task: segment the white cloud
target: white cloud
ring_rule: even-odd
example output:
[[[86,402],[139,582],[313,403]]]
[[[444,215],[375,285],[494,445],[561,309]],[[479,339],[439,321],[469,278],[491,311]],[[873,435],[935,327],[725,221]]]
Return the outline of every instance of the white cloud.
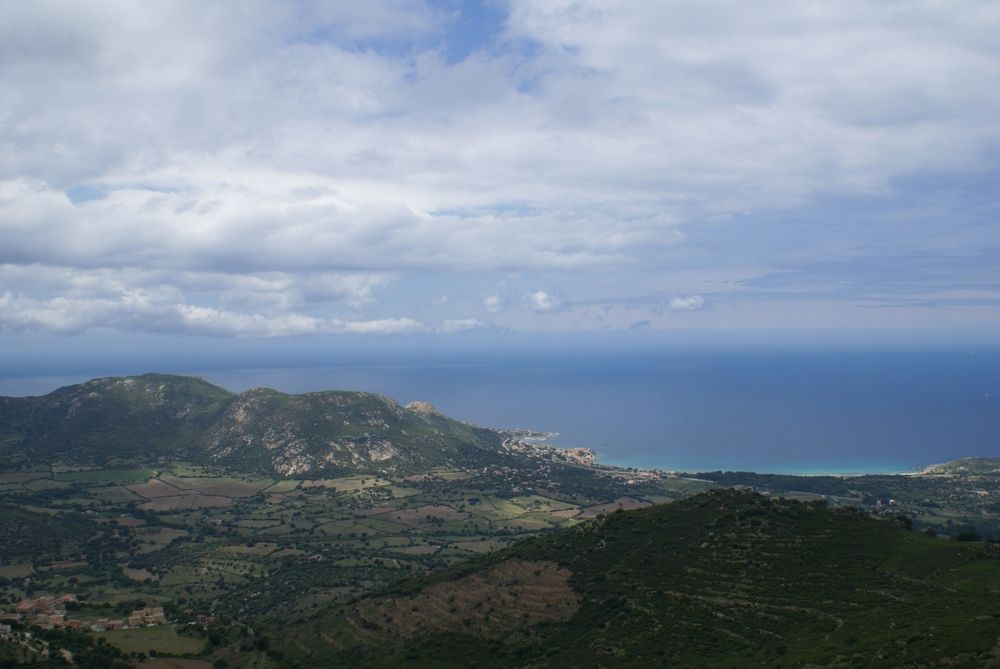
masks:
[[[305,4],[261,1],[205,6],[192,0],[134,6],[113,2],[62,3],[41,0],[5,6],[0,38],[0,264],[27,269],[3,284],[11,301],[29,300],[32,327],[71,332],[91,321],[113,327],[137,327],[121,300],[128,294],[171,306],[154,318],[188,331],[291,333],[357,322],[407,328],[404,292],[415,274],[425,277],[424,296],[448,289],[439,272],[523,272],[528,286],[580,281],[578,270],[656,269],[665,266],[688,225],[799,205],[828,195],[891,194],[900,179],[915,173],[995,168],[1000,135],[1000,98],[990,94],[1000,76],[1000,8],[989,3],[892,3],[857,0],[826,4],[572,0],[512,0],[501,42],[456,63],[445,58],[449,13],[417,0]],[[459,323],[480,305],[457,297],[437,308]],[[533,312],[557,311],[561,302],[543,290],[524,299]],[[494,315],[504,306],[500,294],[485,296],[481,306]],[[725,248],[702,271],[725,271]],[[81,186],[101,198],[71,200]]]
[[[669,304],[671,311],[699,311],[705,308],[705,301],[703,297],[698,295],[692,295],[688,296],[678,296],[671,299]]]
[[[531,309],[538,311],[551,311],[557,309],[560,304],[559,300],[549,293],[543,290],[537,290],[526,295],[525,300]]]
[[[116,298],[70,298],[60,297],[38,300],[16,296],[7,291],[0,295],[0,331],[48,331],[66,334],[76,334],[96,328],[111,327],[139,332],[220,336],[259,337],[297,336],[322,333],[339,334],[404,334],[428,331],[423,324],[411,318],[392,318],[368,320],[344,320],[337,318],[317,318],[306,314],[291,312],[272,314],[237,312],[165,300],[163,296],[139,291],[124,294]]]
[[[401,205],[353,202],[336,193],[317,194],[322,187],[306,190],[274,182],[291,179],[279,174],[242,173],[243,185],[208,184],[210,191],[163,192],[132,188],[111,190],[104,198],[73,204],[65,195],[38,181],[19,180],[0,182],[0,243],[4,250],[1,258],[10,262],[60,264],[75,266],[133,266],[234,272],[435,269],[452,267],[488,269],[515,265],[566,268],[625,261],[625,250],[641,233],[618,231],[604,218],[591,216],[590,223],[570,233],[561,233],[560,224],[546,216],[481,217],[472,233],[466,220],[459,217],[420,215]]]
[[[469,318],[471,319],[450,319],[443,321],[436,331],[443,333],[455,333],[484,328],[488,327],[487,323],[478,320]]]
[[[383,274],[372,274],[320,272],[320,273],[301,273],[294,275],[293,286],[300,294],[303,301],[312,304],[336,303],[358,308],[374,302],[376,292],[385,288],[393,281],[394,276]]]
[[[364,321],[343,322],[338,319],[325,325],[324,332],[360,334],[406,334],[426,331],[426,327],[418,321],[410,318],[393,318]]]
[[[482,301],[484,307],[488,313],[494,314],[499,312],[502,308],[504,303],[502,297],[497,293],[485,296]]]

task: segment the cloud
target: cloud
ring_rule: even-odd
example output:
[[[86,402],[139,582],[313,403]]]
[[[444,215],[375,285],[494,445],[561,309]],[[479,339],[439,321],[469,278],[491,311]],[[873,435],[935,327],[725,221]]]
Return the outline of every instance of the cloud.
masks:
[[[392,318],[366,321],[346,322],[336,319],[326,324],[324,331],[336,333],[367,334],[406,334],[426,331],[426,327],[416,320],[409,318]]]
[[[850,0],[827,5],[795,4],[511,0],[486,31],[491,41],[455,51],[462,12],[419,0],[375,0],[350,6],[257,1],[204,7],[190,0],[126,7],[112,0],[70,4],[42,0],[6,6],[0,39],[0,250],[11,308],[21,303],[31,327],[70,332],[89,325],[135,329],[138,307],[121,307],[126,298],[150,300],[152,320],[173,331],[293,333],[314,329],[416,327],[404,317],[413,303],[435,310],[433,320],[469,321],[469,313],[501,313],[500,294],[477,297],[511,273],[526,277],[511,296],[539,285],[571,286],[574,298],[603,299],[605,283],[625,294],[647,291],[643,278],[665,267],[684,265],[708,275],[732,271],[753,232],[734,232],[705,244],[720,222],[736,227],[767,216],[850,197],[863,204],[879,198],[905,215],[908,198],[903,185],[913,174],[956,175],[998,170],[1000,98],[989,93],[1000,76],[1000,11],[988,3],[892,3]],[[806,223],[791,215],[773,238],[793,239],[809,262],[919,242],[911,215],[881,216],[835,245],[784,233],[815,224],[847,231],[835,206]],[[984,248],[984,226],[945,211],[935,218],[948,249]],[[521,328],[549,322],[562,303],[546,291],[533,291],[524,301]],[[770,248],[749,262],[779,270],[785,255]],[[464,299],[449,284],[457,274],[481,279]],[[704,308],[701,296],[679,297],[677,311]],[[454,299],[430,307],[426,296],[447,293]],[[987,198],[992,182],[964,199]]]
[[[688,296],[678,296],[671,299],[669,303],[671,311],[699,311],[705,308],[705,301],[703,297],[698,295],[692,295]]]
[[[503,306],[504,302],[500,295],[497,293],[485,296],[482,301],[484,307],[488,313],[494,314],[499,312]]]
[[[315,334],[406,334],[428,331],[423,324],[411,318],[394,318],[350,321],[337,318],[319,318],[299,313],[262,314],[221,310],[216,308],[175,302],[156,294],[138,291],[124,294],[116,298],[56,298],[37,300],[16,296],[7,291],[0,295],[0,332],[46,331],[67,334],[78,334],[95,328],[110,327],[138,332],[219,336],[256,337],[279,337]]]
[[[275,182],[292,181],[287,175],[254,172],[240,175],[244,184],[205,183],[199,188],[173,192],[134,188],[110,189],[103,198],[74,203],[64,194],[39,181],[19,179],[0,183],[0,261],[81,266],[137,266],[206,271],[219,270],[234,272],[379,270],[464,268],[543,267],[567,268],[623,262],[625,249],[637,233],[616,233],[602,217],[591,217],[590,223],[567,235],[547,216],[483,216],[478,220],[474,235],[470,235],[468,221],[454,215],[420,215],[401,204],[356,202],[316,186],[313,190]]]
[[[485,328],[489,325],[476,319],[468,318],[470,319],[450,319],[443,321],[436,331],[443,333],[456,333]]]
[[[529,307],[536,311],[551,311],[557,309],[560,305],[559,300],[544,290],[537,290],[526,295],[525,300]]]

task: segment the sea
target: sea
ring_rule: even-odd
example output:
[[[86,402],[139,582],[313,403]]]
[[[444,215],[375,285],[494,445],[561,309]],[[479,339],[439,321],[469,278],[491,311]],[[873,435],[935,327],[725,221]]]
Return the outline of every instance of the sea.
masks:
[[[932,464],[970,456],[1000,457],[1000,350],[695,350],[679,349],[641,352],[555,351],[446,357],[351,361],[315,366],[304,362],[291,366],[156,370],[195,374],[237,392],[259,385],[293,393],[332,389],[376,391],[404,402],[427,400],[449,416],[483,426],[531,429],[550,433],[554,446],[594,448],[603,464],[694,472],[720,470],[802,474],[839,474],[913,472]],[[0,395],[41,394],[88,376],[0,377]]]

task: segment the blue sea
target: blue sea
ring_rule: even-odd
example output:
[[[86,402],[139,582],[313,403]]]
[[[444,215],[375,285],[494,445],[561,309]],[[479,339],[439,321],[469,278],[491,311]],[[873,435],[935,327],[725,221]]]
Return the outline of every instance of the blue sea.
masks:
[[[533,429],[556,433],[554,445],[592,447],[606,464],[691,471],[738,470],[816,474],[913,471],[927,465],[967,456],[1000,457],[1000,350],[894,352],[882,350],[798,351],[760,350],[677,350],[603,353],[577,350],[568,352],[496,353],[484,360],[470,355],[394,361],[389,365],[370,359],[314,367],[304,364],[274,368],[160,370],[196,374],[236,392],[261,385],[292,393],[328,389],[357,389],[383,393],[402,401],[427,400],[450,416],[485,426]],[[0,378],[0,395],[39,394],[87,377],[30,377]]]

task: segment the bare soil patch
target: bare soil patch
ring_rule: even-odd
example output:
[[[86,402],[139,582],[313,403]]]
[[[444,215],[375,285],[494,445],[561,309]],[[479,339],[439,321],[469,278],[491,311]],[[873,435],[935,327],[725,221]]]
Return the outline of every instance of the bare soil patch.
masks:
[[[188,490],[208,495],[214,495],[240,498],[254,496],[271,485],[271,481],[253,481],[230,478],[184,478],[172,477],[166,480],[171,485],[184,490]]]
[[[641,508],[652,505],[649,502],[629,497],[622,497],[610,503],[585,507],[580,511],[579,518],[592,518],[598,515],[612,513],[618,510],[628,510]]]
[[[570,571],[550,562],[511,559],[483,572],[452,581],[435,584],[415,595],[404,597],[388,597],[364,600],[358,603],[355,610],[363,628],[378,628],[395,636],[407,639],[430,633],[473,630],[483,636],[495,638],[542,623],[564,621],[571,617],[580,606],[580,597],[569,584]]]
[[[440,546],[434,545],[416,545],[412,546],[393,547],[391,551],[412,555],[430,555],[440,550]]]
[[[0,483],[22,483],[33,480],[48,477],[48,473],[44,472],[12,472],[10,473],[0,474]]]
[[[155,478],[146,483],[124,486],[129,490],[147,499],[158,499],[156,498],[184,495],[191,495],[195,494],[193,491],[180,489]]]
[[[123,574],[128,578],[132,580],[141,582],[147,579],[152,579],[156,580],[156,576],[151,572],[145,569],[136,569],[123,566],[122,569]]]

